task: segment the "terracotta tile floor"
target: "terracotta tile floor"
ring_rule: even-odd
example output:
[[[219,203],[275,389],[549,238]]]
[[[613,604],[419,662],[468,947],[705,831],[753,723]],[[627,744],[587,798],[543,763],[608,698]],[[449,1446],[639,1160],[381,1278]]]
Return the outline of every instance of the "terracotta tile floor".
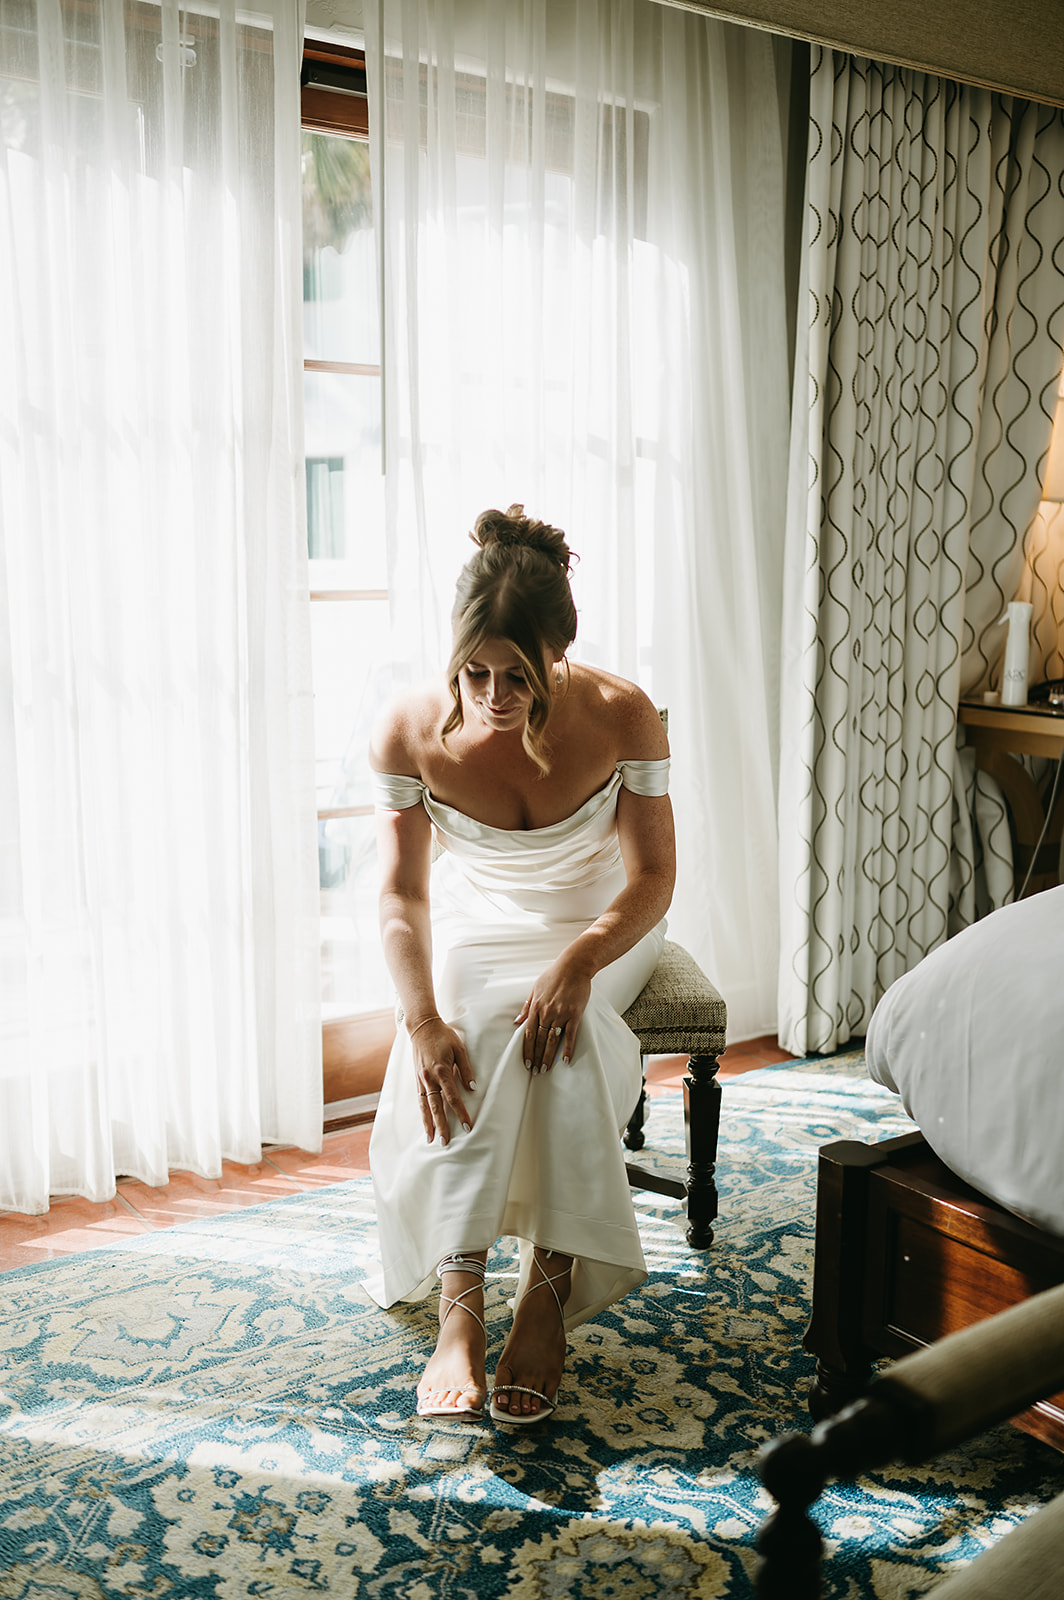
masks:
[[[224,1162],[222,1178],[214,1180],[174,1171],[165,1187],[154,1188],[134,1179],[120,1180],[113,1200],[95,1203],[76,1197],[55,1197],[47,1216],[36,1217],[0,1212],[0,1272],[75,1252],[107,1247],[130,1236],[196,1218],[215,1215],[298,1192],[367,1175],[370,1124],[325,1133],[321,1154],[311,1154],[293,1147],[272,1148],[253,1167]],[[721,1059],[720,1076],[726,1077],[794,1059],[779,1048],[776,1038],[766,1037],[730,1046]],[[646,1071],[651,1095],[681,1088],[686,1063],[684,1057],[653,1059]]]
[[[798,1059],[781,1049],[775,1036],[766,1036],[728,1046],[720,1059],[719,1078],[728,1078],[766,1066],[781,1064]],[[650,1095],[667,1089],[680,1089],[686,1072],[686,1057],[653,1058],[644,1073]]]

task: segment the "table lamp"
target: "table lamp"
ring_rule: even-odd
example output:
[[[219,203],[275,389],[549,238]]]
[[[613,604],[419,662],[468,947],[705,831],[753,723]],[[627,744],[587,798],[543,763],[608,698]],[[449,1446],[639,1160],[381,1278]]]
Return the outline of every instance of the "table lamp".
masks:
[[[1041,496],[1043,503],[1064,503],[1064,374],[1059,387],[1052,435]],[[1049,688],[1048,697],[1050,704],[1059,707],[1064,706],[1064,683],[1057,679]],[[1062,838],[1061,854],[1062,868],[1064,873],[1064,838]],[[1064,584],[1064,569],[1062,569],[1060,581]]]
[[[1052,435],[1041,498],[1043,502],[1064,503],[1064,376],[1059,387]]]

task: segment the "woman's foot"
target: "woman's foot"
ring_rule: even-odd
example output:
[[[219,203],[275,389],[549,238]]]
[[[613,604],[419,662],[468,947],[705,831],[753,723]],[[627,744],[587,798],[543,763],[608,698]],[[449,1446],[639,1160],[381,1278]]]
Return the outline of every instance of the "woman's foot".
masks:
[[[536,1249],[528,1286],[516,1308],[512,1327],[497,1368],[491,1403],[492,1416],[505,1421],[531,1421],[552,1413],[564,1369],[566,1346],[563,1309],[569,1293],[572,1258]]]
[[[435,1349],[417,1386],[417,1412],[419,1416],[478,1420],[482,1418],[487,1391],[486,1370],[486,1335],[483,1300],[484,1256],[471,1254],[441,1262],[440,1331]],[[452,1267],[450,1262],[462,1260],[462,1267]]]

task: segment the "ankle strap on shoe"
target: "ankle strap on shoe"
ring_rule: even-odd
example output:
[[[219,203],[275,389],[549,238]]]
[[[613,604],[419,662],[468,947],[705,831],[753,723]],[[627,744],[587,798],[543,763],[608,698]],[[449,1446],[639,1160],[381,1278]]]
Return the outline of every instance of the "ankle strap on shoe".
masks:
[[[525,1291],[525,1296],[544,1286],[548,1287],[555,1301],[564,1330],[565,1320],[564,1304],[554,1285],[568,1276],[572,1268],[572,1262],[559,1273],[552,1276],[547,1273],[543,1262],[534,1251],[533,1256],[533,1265],[540,1271],[540,1279],[536,1282],[528,1282]],[[553,1252],[548,1250],[546,1254],[549,1259]]]
[[[465,1303],[467,1296],[481,1292],[486,1273],[486,1264],[474,1258],[469,1258],[457,1253],[444,1257],[437,1266],[437,1274],[441,1279],[446,1271],[463,1271],[479,1280],[452,1297],[443,1295],[441,1282],[440,1304],[441,1308],[440,1323],[441,1329],[449,1314],[456,1306],[471,1314],[487,1335],[487,1329],[483,1318],[470,1306]]]
[[[486,1263],[474,1258],[466,1257],[457,1252],[443,1258],[437,1266],[436,1271],[437,1276],[442,1279],[445,1272],[452,1271],[461,1271],[477,1276],[483,1281],[486,1276]]]

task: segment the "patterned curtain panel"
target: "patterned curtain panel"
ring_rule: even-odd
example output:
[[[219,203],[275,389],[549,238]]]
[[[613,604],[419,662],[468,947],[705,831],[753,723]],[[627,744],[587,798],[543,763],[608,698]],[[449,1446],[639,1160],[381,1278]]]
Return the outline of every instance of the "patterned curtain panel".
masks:
[[[974,915],[975,841],[969,807],[987,824],[992,806],[957,751],[956,702],[1003,649],[1002,609],[1022,579],[1024,534],[1036,513],[1064,334],[1064,120],[1059,112],[908,70],[813,50],[802,303],[796,358],[788,519],[780,791],[781,889],[780,1037],[796,1053],[830,1050],[863,1030],[887,986],[948,935],[953,891],[956,921]]]

